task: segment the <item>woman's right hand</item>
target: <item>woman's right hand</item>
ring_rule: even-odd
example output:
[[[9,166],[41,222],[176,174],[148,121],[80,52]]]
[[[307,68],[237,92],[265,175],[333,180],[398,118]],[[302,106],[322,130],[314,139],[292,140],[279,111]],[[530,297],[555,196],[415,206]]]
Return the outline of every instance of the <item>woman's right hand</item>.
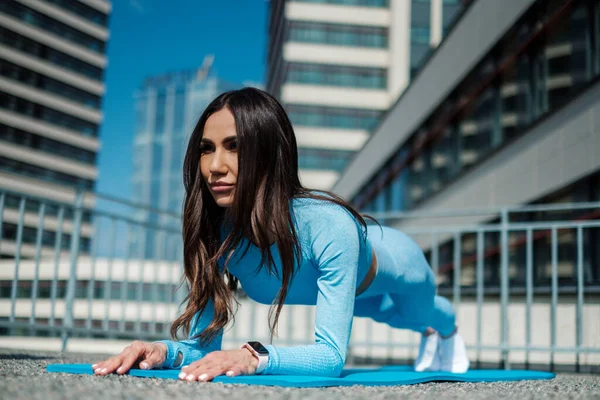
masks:
[[[135,340],[131,345],[124,348],[122,352],[119,354],[93,365],[92,366],[95,375],[105,375],[110,374],[116,371],[117,374],[125,374],[133,367],[137,367],[141,369],[147,369],[160,368],[165,361],[167,352],[167,346],[162,343],[149,343]]]

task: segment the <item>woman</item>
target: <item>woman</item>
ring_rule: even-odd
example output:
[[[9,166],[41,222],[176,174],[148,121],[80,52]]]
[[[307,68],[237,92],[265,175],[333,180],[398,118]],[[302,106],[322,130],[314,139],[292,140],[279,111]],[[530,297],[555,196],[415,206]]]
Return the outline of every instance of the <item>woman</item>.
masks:
[[[369,317],[397,328],[411,329],[423,334],[415,369],[465,372],[469,365],[464,344],[456,330],[454,311],[446,299],[435,295],[434,276],[420,248],[403,233],[386,227],[367,227],[364,219],[345,201],[331,193],[310,191],[302,186],[298,177],[298,156],[295,135],[287,115],[275,98],[258,89],[246,88],[221,94],[204,111],[191,135],[184,163],[184,183],[186,191],[183,220],[185,278],[189,288],[187,309],[172,323],[171,334],[174,339],[180,327],[189,333],[189,339],[181,341],[164,340],[151,343],[135,341],[120,354],[93,366],[96,374],[125,373],[134,365],[143,369],[183,367],[179,379],[206,381],[223,374],[230,376],[258,373],[339,376],[345,362],[353,316]],[[268,320],[273,335],[283,303],[316,305],[315,328],[316,342],[312,345],[283,348],[252,342],[237,350],[220,351],[224,326],[233,318],[234,292],[239,282],[251,299],[272,305]]]

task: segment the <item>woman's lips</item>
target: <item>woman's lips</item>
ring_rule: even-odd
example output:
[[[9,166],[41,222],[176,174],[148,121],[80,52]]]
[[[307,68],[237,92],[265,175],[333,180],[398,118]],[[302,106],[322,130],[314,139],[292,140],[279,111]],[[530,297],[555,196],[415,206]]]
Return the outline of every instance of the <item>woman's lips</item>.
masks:
[[[224,185],[220,184],[222,185],[211,185],[211,188],[213,192],[220,193],[225,193],[230,191],[233,189],[234,185]]]

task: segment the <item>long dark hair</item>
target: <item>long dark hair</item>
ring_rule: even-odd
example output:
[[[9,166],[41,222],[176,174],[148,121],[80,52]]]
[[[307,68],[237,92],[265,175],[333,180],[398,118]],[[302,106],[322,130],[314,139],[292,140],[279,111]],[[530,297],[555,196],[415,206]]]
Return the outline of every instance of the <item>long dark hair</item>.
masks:
[[[277,323],[294,272],[295,261],[300,262],[301,252],[289,205],[292,198],[310,198],[330,201],[344,207],[366,228],[366,221],[351,205],[333,193],[312,191],[302,186],[298,176],[298,153],[295,135],[291,124],[283,108],[275,98],[262,90],[251,87],[223,93],[210,103],[200,117],[189,140],[183,168],[183,179],[186,193],[182,218],[184,253],[184,279],[188,286],[188,294],[184,300],[188,302],[185,311],[172,323],[171,336],[176,339],[178,329],[183,326],[187,337],[192,319],[198,311],[203,312],[211,298],[214,304],[214,316],[212,322],[199,336],[203,343],[207,343],[233,319],[237,279],[228,272],[227,263],[232,252],[244,238],[250,239],[261,251],[261,268],[266,266],[271,274],[278,274],[270,247],[270,242],[274,237],[281,259],[281,288],[269,311],[269,324],[271,336],[275,335]],[[236,127],[238,155],[238,173],[232,208],[219,207],[214,200],[200,172],[200,145],[206,120],[213,114],[225,108],[233,114]],[[221,243],[220,234],[223,223],[232,230]],[[219,267],[218,263],[226,254],[224,267]]]

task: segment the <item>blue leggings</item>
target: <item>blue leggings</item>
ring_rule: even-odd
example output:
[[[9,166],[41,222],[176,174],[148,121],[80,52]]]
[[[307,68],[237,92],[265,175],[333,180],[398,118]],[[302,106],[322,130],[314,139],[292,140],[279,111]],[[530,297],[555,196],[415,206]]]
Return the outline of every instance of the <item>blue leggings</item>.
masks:
[[[436,284],[434,275],[421,249],[410,237],[395,229],[374,225],[368,227],[367,234],[377,257],[377,274],[368,289],[356,298],[354,315],[361,317],[369,317],[378,322],[385,323],[394,328],[407,329],[422,333],[430,326],[444,336],[451,335],[455,328],[455,314],[450,302],[446,299],[436,295]]]

